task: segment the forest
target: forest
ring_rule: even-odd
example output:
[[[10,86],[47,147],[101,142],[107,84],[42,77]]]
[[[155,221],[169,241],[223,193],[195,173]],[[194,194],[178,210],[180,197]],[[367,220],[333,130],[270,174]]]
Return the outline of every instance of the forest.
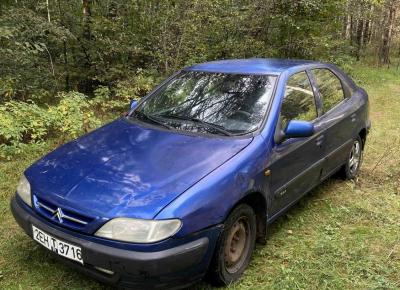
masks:
[[[86,0],[81,1],[43,0],[2,0],[0,4],[0,113],[0,157],[5,158],[22,151],[26,144],[37,145],[52,137],[72,138],[97,126],[108,113],[124,110],[131,99],[137,99],[146,94],[160,79],[185,66],[196,63],[218,59],[260,57],[315,59],[334,63],[351,73],[352,65],[358,62],[384,67],[399,66],[400,50],[398,0],[317,0],[267,1],[263,0],[247,1],[217,0],[209,1],[157,0],[135,1],[109,0],[100,1]]]
[[[56,262],[47,252],[24,235],[13,219],[9,209],[9,202],[19,178],[26,167],[49,151],[120,116],[127,111],[131,100],[138,100],[174,71],[193,64],[219,59],[246,58],[288,58],[317,60],[337,64],[369,93],[372,128],[366,147],[364,161],[359,178],[354,181],[328,179],[269,229],[267,245],[257,247],[257,254],[244,278],[231,289],[400,289],[400,245],[399,233],[400,183],[400,0],[115,0],[0,0],[0,229],[0,289],[105,289],[102,285]],[[199,284],[197,289],[209,289],[209,284]]]

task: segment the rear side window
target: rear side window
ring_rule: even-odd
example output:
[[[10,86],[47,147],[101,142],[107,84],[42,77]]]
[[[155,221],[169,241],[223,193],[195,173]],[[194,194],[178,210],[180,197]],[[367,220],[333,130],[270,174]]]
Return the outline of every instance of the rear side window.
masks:
[[[314,69],[312,71],[315,77],[317,86],[323,101],[323,106],[324,112],[328,111],[339,103],[344,99],[344,93],[343,88],[341,82],[337,76],[328,69]]]
[[[282,128],[286,128],[287,125],[290,120],[297,120],[310,121],[314,120],[317,116],[317,112],[315,102],[314,94],[308,76],[305,72],[300,72],[295,74],[290,77],[286,85],[285,92],[285,96],[282,105],[281,113],[282,123]]]

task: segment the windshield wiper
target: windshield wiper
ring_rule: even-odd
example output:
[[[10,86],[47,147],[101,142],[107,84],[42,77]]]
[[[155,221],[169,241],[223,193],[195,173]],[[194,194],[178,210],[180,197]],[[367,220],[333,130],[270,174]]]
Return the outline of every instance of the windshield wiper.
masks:
[[[171,130],[175,129],[171,126],[165,123],[157,117],[150,115],[148,115],[143,112],[137,110],[133,112],[136,117],[142,120],[146,120],[151,121],[151,122],[162,126]]]
[[[189,121],[200,125],[204,127],[208,127],[214,129],[214,130],[227,136],[233,136],[234,134],[228,131],[222,126],[218,125],[208,122],[202,120],[197,118],[180,116],[176,115],[168,114],[164,114],[160,115],[157,115],[157,116],[165,118],[175,119],[185,121]]]

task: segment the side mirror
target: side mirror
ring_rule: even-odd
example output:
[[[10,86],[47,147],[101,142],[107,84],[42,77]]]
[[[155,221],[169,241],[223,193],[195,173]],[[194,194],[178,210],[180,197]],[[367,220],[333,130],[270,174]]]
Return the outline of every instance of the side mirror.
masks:
[[[136,108],[138,104],[138,101],[134,100],[132,100],[130,104],[130,108],[131,110]]]
[[[313,135],[314,133],[314,126],[311,122],[295,120],[290,120],[284,132],[285,139],[286,138],[295,138],[308,137]]]

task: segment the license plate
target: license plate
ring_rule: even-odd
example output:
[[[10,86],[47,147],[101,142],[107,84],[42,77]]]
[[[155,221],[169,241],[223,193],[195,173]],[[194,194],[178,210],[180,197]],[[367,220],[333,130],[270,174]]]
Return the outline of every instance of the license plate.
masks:
[[[48,249],[56,253],[61,256],[78,262],[83,264],[82,253],[81,248],[77,246],[58,239],[52,236],[32,225],[33,239]]]

